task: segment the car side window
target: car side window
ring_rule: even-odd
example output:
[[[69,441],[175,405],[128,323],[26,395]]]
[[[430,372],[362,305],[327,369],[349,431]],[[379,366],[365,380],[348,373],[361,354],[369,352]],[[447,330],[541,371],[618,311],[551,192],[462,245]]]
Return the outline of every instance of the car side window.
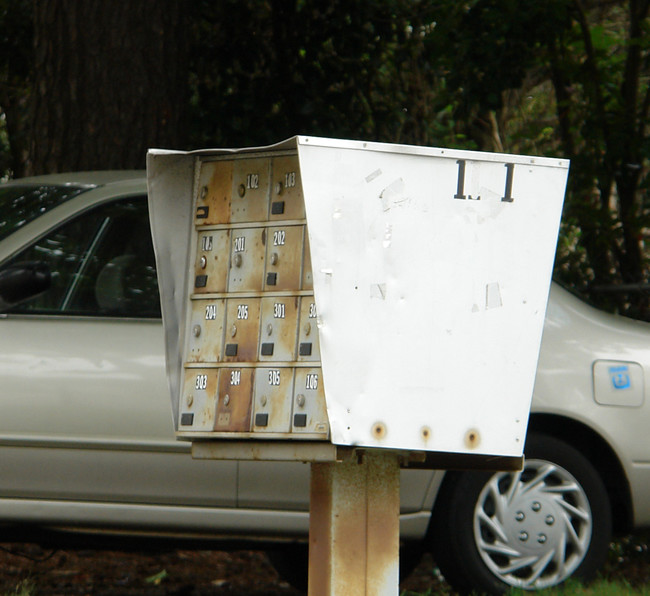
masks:
[[[10,264],[31,261],[45,262],[49,266],[52,276],[52,285],[47,291],[10,309],[10,313],[149,318],[161,317],[154,256],[149,225],[146,197],[135,197],[100,206],[78,216],[35,242],[12,259]]]

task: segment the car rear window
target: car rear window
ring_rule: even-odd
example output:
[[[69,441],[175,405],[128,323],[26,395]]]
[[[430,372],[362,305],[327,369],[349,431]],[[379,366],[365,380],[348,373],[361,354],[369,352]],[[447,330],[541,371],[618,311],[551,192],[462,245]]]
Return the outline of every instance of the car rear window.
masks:
[[[55,207],[87,190],[93,187],[86,185],[11,185],[0,186],[0,240],[7,237],[26,224]]]

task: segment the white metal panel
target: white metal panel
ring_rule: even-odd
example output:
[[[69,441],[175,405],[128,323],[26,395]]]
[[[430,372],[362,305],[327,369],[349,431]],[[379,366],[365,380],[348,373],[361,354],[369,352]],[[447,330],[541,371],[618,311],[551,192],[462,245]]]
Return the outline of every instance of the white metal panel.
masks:
[[[523,447],[567,173],[568,161],[355,142],[339,143],[327,140],[299,137],[299,155],[306,206],[319,325],[324,382],[333,443],[342,444],[520,456]],[[505,201],[509,167],[512,175],[511,201]],[[467,199],[455,198],[461,186]],[[464,162],[464,184],[458,183]]]

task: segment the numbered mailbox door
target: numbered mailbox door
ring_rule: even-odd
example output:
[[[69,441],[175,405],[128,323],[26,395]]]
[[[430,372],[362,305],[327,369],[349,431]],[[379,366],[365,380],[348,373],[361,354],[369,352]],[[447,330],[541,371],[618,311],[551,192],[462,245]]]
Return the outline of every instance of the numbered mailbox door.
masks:
[[[303,219],[305,215],[304,202],[299,165],[297,156],[275,157],[272,162],[272,172],[273,178],[271,192],[270,220],[286,220]]]
[[[268,229],[266,264],[265,290],[269,291],[278,290],[295,290],[301,287],[304,226],[284,226],[280,227],[272,227]]]
[[[229,298],[226,302],[226,317],[224,335],[224,360],[236,362],[254,362],[257,358],[260,318],[260,298]]]
[[[261,304],[260,348],[259,361],[294,361],[296,354],[296,342],[298,318],[298,310],[299,298],[295,296],[288,297],[267,297],[262,299]]]
[[[225,314],[225,301],[216,299],[194,300],[191,304],[192,311],[190,321],[187,354],[187,362],[218,362],[222,360],[223,329]]]
[[[229,223],[231,215],[231,197],[233,181],[233,161],[211,161],[201,163],[201,168],[199,176],[198,193],[196,202],[195,223],[198,226]]]
[[[254,432],[279,432],[286,433],[290,431],[291,420],[293,378],[293,368],[258,368],[255,373],[254,404],[255,409],[254,422]]]
[[[270,180],[270,158],[256,158],[254,159],[238,159],[234,161],[233,170],[233,180],[231,210],[231,222],[247,222],[264,221],[268,220]]]
[[[322,377],[322,371],[320,367],[316,368],[296,368],[295,375],[292,426],[293,433],[315,433],[324,434],[328,432],[328,421]]]
[[[228,286],[228,292],[259,291],[263,289],[267,232],[265,228],[249,228],[245,229],[232,229],[231,238],[230,270]]]
[[[185,372],[185,380],[179,406],[179,431],[213,431],[214,425],[217,398],[218,376],[218,369],[194,368],[188,368]]]
[[[194,284],[193,293],[216,293],[225,291],[228,278],[228,273],[230,241],[230,230],[222,230],[218,231],[199,231],[195,268]]]
[[[224,368],[220,370],[219,381],[219,389],[215,425],[214,430],[225,432],[250,432],[252,403],[253,374],[254,368]]]

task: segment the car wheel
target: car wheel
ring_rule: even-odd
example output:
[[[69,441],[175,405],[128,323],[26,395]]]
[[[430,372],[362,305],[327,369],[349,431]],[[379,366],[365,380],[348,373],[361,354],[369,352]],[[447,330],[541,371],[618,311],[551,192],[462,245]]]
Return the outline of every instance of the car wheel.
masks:
[[[611,535],[611,510],[605,486],[594,466],[575,448],[551,436],[530,433],[526,442],[524,468],[520,473],[502,472],[497,473],[467,472],[448,474],[437,500],[431,527],[434,557],[444,577],[456,589],[462,592],[479,591],[502,593],[513,587],[531,590],[555,586],[573,575],[589,581],[593,577],[606,557]]]

